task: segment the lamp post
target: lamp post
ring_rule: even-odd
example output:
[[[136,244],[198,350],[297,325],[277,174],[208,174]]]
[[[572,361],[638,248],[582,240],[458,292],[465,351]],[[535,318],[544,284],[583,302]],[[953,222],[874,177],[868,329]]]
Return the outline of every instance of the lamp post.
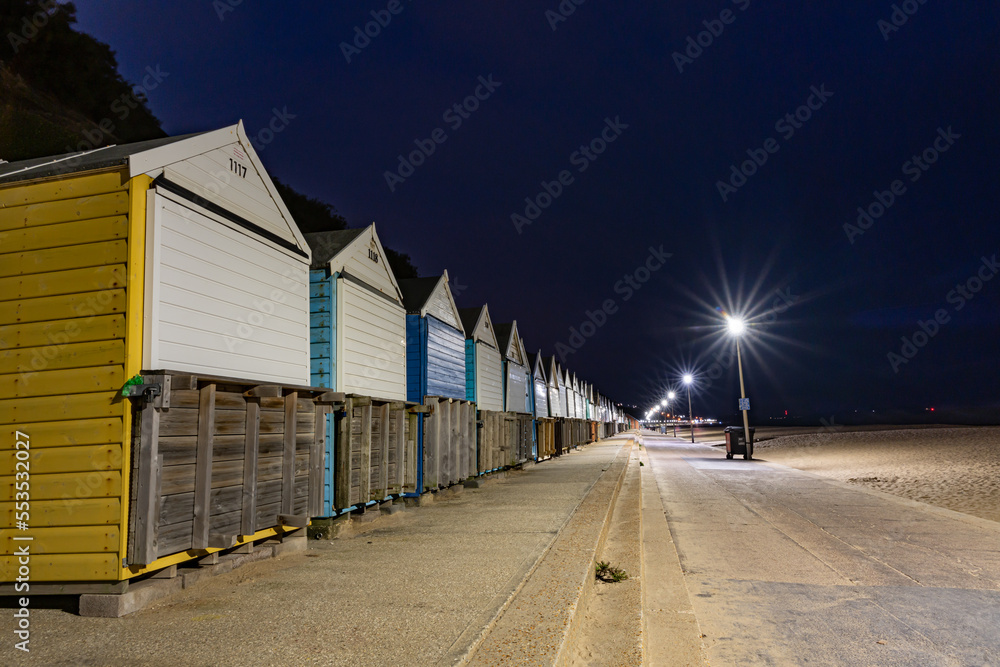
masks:
[[[694,378],[692,374],[688,373],[683,376],[683,381],[687,388],[687,392],[689,407],[689,421],[691,429],[691,442],[694,443],[694,435],[693,414],[691,405],[691,387]]]
[[[668,402],[672,401],[676,396],[676,394],[674,391],[670,391],[669,393],[668,391]],[[673,436],[676,437],[676,420],[675,420],[673,425],[673,429],[674,431]]]
[[[736,340],[738,368],[740,382],[741,402],[746,402],[746,395],[742,367],[741,356],[740,339],[742,335],[746,330],[746,324],[741,318],[729,316],[727,320],[728,329],[730,333]],[[750,445],[750,440],[748,420],[748,409],[742,409],[745,439],[748,448]]]

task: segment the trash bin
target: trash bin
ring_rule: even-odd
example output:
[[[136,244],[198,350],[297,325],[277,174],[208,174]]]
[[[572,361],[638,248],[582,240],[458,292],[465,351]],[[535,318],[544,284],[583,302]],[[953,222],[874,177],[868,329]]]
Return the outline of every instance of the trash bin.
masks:
[[[753,427],[749,428],[750,442],[746,444],[745,440],[744,427],[740,426],[729,426],[725,428],[726,458],[731,459],[736,455],[742,454],[745,460],[751,460],[753,452],[753,443],[755,430]]]

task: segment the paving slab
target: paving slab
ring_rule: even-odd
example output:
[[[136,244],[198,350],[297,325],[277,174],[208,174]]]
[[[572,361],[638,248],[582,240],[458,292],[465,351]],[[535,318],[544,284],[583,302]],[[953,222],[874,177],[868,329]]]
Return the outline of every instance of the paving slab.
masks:
[[[606,537],[612,512],[625,475],[632,446],[621,447],[616,457],[607,467],[533,567],[514,597],[510,599],[496,619],[487,625],[482,637],[459,661],[474,666],[497,665],[530,665],[545,666],[566,663],[569,653],[567,649],[579,620],[576,612],[583,597],[593,584],[595,559]]]
[[[695,613],[711,664],[992,665],[1000,662],[1000,524],[832,480],[760,460],[726,460],[720,451],[669,437],[642,437]]]
[[[512,597],[627,440],[616,440],[590,446],[523,471],[512,472],[482,487],[455,494],[438,494],[434,502],[355,528],[347,539],[309,541],[309,549],[254,563],[198,583],[125,618],[83,618],[68,612],[56,603],[33,597],[30,663],[13,654],[12,642],[0,643],[0,665],[215,665],[251,661],[257,664],[378,665],[442,665],[461,658]],[[0,628],[12,628],[11,616]]]

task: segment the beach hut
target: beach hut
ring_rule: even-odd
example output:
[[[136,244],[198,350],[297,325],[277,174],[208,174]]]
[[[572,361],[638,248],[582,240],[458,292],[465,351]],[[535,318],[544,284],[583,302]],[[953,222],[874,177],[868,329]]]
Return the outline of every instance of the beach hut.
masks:
[[[559,387],[559,379],[560,373],[557,361],[553,355],[542,359],[542,365],[545,373],[548,402],[548,410],[550,418],[557,418],[566,416],[562,410]]]
[[[495,332],[500,349],[503,353],[503,382],[506,437],[513,451],[513,460],[517,463],[522,463],[532,456],[534,441],[533,417],[531,416],[530,383],[530,372],[526,353],[515,322],[495,324]]]
[[[558,388],[560,409],[560,418],[569,419],[573,417],[573,413],[570,389],[567,383],[567,371],[560,365],[556,365],[557,370],[556,375],[558,384]]]
[[[316,438],[316,421],[335,404],[336,396],[310,387],[308,270],[311,252],[240,124],[213,131],[0,165],[0,422],[4,431],[0,499],[6,528],[13,517],[15,444],[29,453],[31,483],[32,591],[44,592],[43,582],[57,582],[61,592],[121,591],[132,578],[232,546],[282,534],[304,523],[321,502],[322,436]],[[11,583],[17,569],[14,556],[0,556],[0,578]]]
[[[475,402],[478,410],[503,411],[503,380],[502,357],[487,306],[459,310],[466,337],[466,398]]]
[[[417,416],[408,412],[406,402],[406,315],[400,291],[374,224],[361,228],[311,233],[304,236],[312,250],[310,288],[311,383],[345,394],[345,408],[342,418],[329,417],[327,425],[323,516],[417,490]]]
[[[531,370],[534,416],[538,419],[550,418],[549,407],[549,397],[547,375],[545,369],[544,359],[540,351],[528,356]]]
[[[529,413],[529,397],[528,382],[530,374],[528,367],[527,354],[523,348],[523,344],[518,333],[516,320],[508,323],[499,323],[495,325],[495,332],[499,347],[503,352],[504,411],[519,413]]]
[[[585,425],[582,395],[579,381],[575,373],[571,372],[567,369],[566,374],[567,393],[569,404],[569,410],[572,417],[570,420],[571,431],[570,446],[577,447],[587,443],[587,436],[585,433]]]
[[[554,419],[554,455],[561,455],[565,449],[570,447],[570,417],[565,378],[565,372],[554,356],[546,357],[544,363],[548,374],[549,392],[549,408],[550,414]]]
[[[424,397],[431,396],[466,399],[466,386],[465,333],[459,312],[450,290],[448,274],[446,270],[441,276],[401,280],[400,285],[407,314],[407,400],[421,403]]]
[[[343,393],[403,401],[407,398],[405,363],[406,315],[399,286],[385,258],[385,254],[374,224],[364,228],[312,233],[305,235],[313,254],[310,282],[312,309],[312,381],[318,386],[328,387]]]
[[[536,450],[536,456],[538,460],[551,457],[554,453],[554,434],[555,420],[550,416],[549,405],[549,389],[546,370],[543,356],[540,351],[530,356],[533,399],[533,405],[535,420]]]
[[[585,402],[583,392],[583,383],[578,379],[577,375],[573,372],[571,383],[573,388],[573,392],[575,408],[575,418],[581,420],[587,419],[586,418]]]
[[[466,398],[466,338],[461,316],[451,293],[448,274],[446,270],[441,276],[400,280],[400,285],[407,314],[406,334],[407,338],[407,399],[422,404],[429,411],[422,416],[420,485],[421,490],[433,490],[454,484],[476,474],[477,470],[476,443],[476,408],[474,403]]]
[[[466,335],[466,399],[475,402],[478,413],[477,458],[478,473],[484,473],[512,464],[515,455],[510,449],[504,424],[503,403],[503,371],[502,356],[487,306],[459,310]]]

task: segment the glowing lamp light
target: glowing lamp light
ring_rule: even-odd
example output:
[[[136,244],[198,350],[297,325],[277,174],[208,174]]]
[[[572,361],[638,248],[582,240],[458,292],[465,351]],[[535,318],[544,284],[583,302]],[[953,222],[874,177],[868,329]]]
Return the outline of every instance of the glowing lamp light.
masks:
[[[683,382],[687,385],[689,385],[693,383],[693,375],[691,374],[685,374],[683,377]]]
[[[730,316],[727,319],[727,325],[729,333],[734,336],[740,336],[746,331],[746,323],[742,318]]]
[[[672,391],[668,393],[668,400],[672,400],[676,397],[676,393]]]
[[[746,327],[745,323],[741,318],[733,317],[729,317],[727,320],[727,327],[728,331],[731,335],[738,336],[744,332]]]

